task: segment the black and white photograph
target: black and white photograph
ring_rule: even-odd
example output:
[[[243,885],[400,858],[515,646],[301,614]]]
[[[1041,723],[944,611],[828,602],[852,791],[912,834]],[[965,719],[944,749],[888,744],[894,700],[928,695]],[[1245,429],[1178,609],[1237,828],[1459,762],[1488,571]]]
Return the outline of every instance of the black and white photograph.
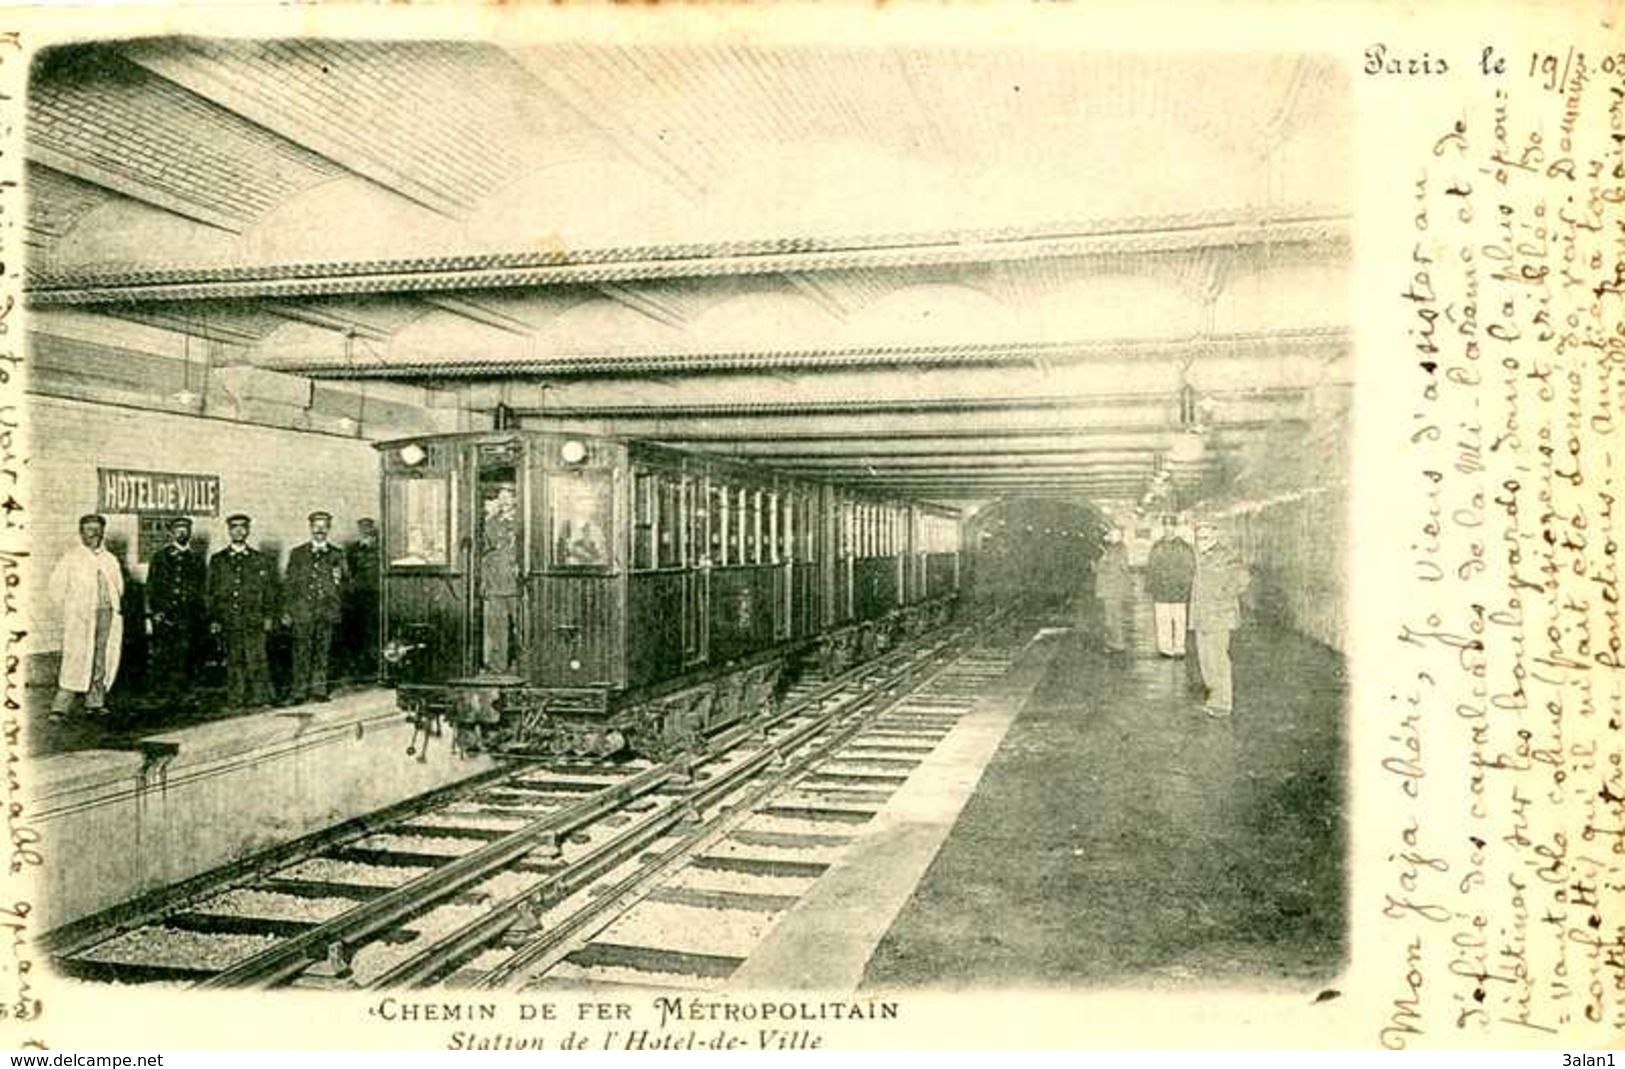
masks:
[[[384,17],[340,23],[176,18],[141,31],[55,32],[3,58],[26,88],[7,105],[6,277],[17,290],[6,339],[26,370],[25,540],[8,660],[12,875],[26,879],[26,1001],[153,1007],[152,1046],[302,1045],[266,1024],[319,1014],[328,1046],[653,1049],[1095,1044],[1065,1008],[1122,993],[1209,1007],[1214,1035],[1243,1028],[1253,995],[1294,1007],[1295,1046],[1551,1042],[1617,1014],[1616,912],[1568,917],[1583,937],[1509,960],[1524,931],[1469,904],[1502,864],[1576,911],[1620,879],[1619,676],[1613,454],[1594,449],[1621,373],[1608,254],[1568,256],[1576,304],[1530,249],[1610,247],[1607,160],[1556,143],[1606,122],[1605,87],[1625,85],[1602,49],[1557,73],[1518,49],[1414,49],[1284,34],[1218,45],[1060,35],[736,32],[664,11],[683,32],[515,32]],[[1435,106],[1374,194],[1369,95],[1434,75],[1546,82],[1544,123]],[[990,992],[1028,992],[1046,1031],[1020,1036],[987,1019],[926,1028]],[[226,991],[281,1009],[242,1036],[197,1014]],[[1380,196],[1405,232],[1367,274],[1369,203]],[[1521,797],[1590,799],[1570,837]],[[1507,192],[1526,173],[1561,182],[1576,182],[1535,211]],[[116,1027],[58,1023],[53,1047],[117,1043]],[[1364,991],[1366,921],[1395,944]],[[1472,819],[1447,833],[1442,791],[1457,778]],[[1416,807],[1363,840],[1365,805]],[[1554,998],[1548,1037],[1529,999]],[[1147,1046],[1204,1043],[1176,1030]]]

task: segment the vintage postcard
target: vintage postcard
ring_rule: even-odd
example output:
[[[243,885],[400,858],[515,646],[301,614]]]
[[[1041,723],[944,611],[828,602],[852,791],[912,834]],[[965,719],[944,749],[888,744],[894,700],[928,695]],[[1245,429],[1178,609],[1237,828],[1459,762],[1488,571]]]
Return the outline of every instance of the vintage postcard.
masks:
[[[1619,582],[1625,484],[1625,32],[1617,2],[1503,5],[510,5],[9,7],[0,22],[0,565],[4,567],[6,864],[0,908],[0,1035],[8,1046],[146,1052],[177,1049],[1552,1048],[1587,1066],[1625,1037],[1625,677]]]

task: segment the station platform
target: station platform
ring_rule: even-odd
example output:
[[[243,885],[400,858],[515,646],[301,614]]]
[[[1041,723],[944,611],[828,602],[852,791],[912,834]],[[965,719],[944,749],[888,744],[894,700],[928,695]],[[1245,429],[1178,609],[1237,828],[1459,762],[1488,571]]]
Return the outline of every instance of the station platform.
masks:
[[[1307,639],[1279,630],[1243,629],[1234,638],[1236,709],[1231,720],[1207,719],[1187,677],[1186,662],[1149,653],[1110,657],[1075,632],[1040,637],[1016,663],[1007,682],[989,695],[886,808],[877,834],[865,837],[779,924],[730,983],[737,986],[828,991],[1017,987],[1197,986],[1239,981],[1312,988],[1336,976],[1345,962],[1344,681],[1342,657]]]
[[[423,744],[396,705],[393,691],[370,687],[339,695],[328,701],[144,730],[130,719],[82,724],[58,731],[29,762],[26,809],[39,836],[35,920],[48,931],[281,844],[488,770],[490,760],[454,754],[448,736]]]

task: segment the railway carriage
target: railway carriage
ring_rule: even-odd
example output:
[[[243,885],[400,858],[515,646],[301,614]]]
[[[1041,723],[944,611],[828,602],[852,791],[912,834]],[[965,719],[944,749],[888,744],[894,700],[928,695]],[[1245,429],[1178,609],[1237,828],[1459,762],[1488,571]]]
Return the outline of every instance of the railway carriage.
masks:
[[[697,746],[713,731],[767,711],[794,676],[809,670],[830,674],[876,654],[906,635],[946,622],[959,589],[959,515],[952,510],[781,474],[757,465],[638,442],[566,433],[502,430],[382,442],[384,657],[400,703],[420,729],[419,747],[449,726],[459,747],[503,752],[607,755],[627,749],[656,758]]]

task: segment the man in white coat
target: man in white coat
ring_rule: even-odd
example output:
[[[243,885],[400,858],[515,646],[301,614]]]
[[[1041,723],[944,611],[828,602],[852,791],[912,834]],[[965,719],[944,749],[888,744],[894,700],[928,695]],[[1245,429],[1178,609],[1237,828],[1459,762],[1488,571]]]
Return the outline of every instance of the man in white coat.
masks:
[[[70,711],[76,696],[83,696],[86,710],[93,713],[104,709],[106,694],[116,675],[121,654],[123,623],[120,608],[124,581],[118,561],[103,546],[107,520],[97,514],[81,517],[78,526],[80,545],[67,552],[52,574],[51,587],[59,601],[63,626],[62,654],[57,695],[52,705],[51,719],[59,719]]]

